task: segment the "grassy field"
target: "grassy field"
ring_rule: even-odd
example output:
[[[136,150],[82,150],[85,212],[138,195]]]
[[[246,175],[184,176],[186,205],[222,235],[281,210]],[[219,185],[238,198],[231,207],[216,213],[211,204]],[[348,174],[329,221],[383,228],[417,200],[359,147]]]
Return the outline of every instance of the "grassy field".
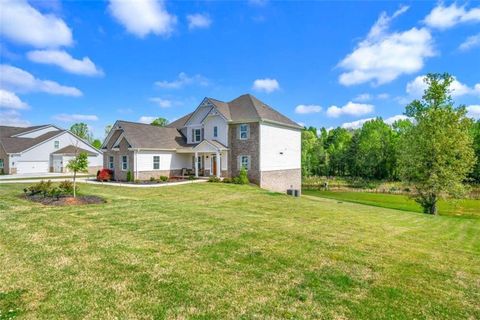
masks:
[[[480,219],[461,219],[449,216],[431,216],[316,197],[292,198],[247,186],[206,183],[153,189],[135,189],[82,185],[82,193],[101,195],[107,199],[107,204],[76,207],[47,207],[20,199],[23,185],[0,185],[0,319],[14,316],[31,319],[112,319],[155,318],[208,319],[251,318],[340,319],[480,319]]]
[[[407,196],[401,195],[377,193],[360,192],[328,191],[306,190],[302,193],[306,195],[320,197],[363,204],[380,207],[415,212],[422,212],[421,206]],[[452,200],[448,201],[440,200],[439,205],[439,214],[446,216],[453,216],[471,218],[480,218],[480,200],[464,199],[459,200]]]

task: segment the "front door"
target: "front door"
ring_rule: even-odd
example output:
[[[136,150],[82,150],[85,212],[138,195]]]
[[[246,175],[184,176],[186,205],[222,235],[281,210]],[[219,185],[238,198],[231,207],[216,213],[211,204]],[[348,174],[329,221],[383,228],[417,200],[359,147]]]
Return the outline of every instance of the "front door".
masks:
[[[53,162],[53,166],[54,172],[59,173],[61,173],[63,168],[63,163],[61,158],[59,159],[54,159]]]
[[[217,173],[217,167],[216,156],[213,156],[211,157],[212,161],[212,165],[213,171],[212,169],[211,175],[216,175]]]

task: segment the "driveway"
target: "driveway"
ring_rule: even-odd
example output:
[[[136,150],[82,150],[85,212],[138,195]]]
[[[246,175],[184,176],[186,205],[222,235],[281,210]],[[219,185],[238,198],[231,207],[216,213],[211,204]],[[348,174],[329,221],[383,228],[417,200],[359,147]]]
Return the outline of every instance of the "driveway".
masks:
[[[0,183],[3,181],[26,180],[53,179],[69,178],[73,177],[73,173],[31,173],[29,174],[20,174],[4,175],[0,175]],[[83,177],[92,176],[91,174],[87,174],[79,173],[78,172],[77,177]]]

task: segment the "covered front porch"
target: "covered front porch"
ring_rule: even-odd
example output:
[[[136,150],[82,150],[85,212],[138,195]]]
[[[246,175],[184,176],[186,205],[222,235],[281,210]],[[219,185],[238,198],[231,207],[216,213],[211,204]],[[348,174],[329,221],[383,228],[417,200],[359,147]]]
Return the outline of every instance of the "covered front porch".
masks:
[[[180,153],[190,155],[191,159],[191,168],[189,168],[196,177],[208,177],[210,176],[225,177],[228,171],[228,148],[216,141],[212,140],[204,140],[195,146],[177,149],[177,153]]]

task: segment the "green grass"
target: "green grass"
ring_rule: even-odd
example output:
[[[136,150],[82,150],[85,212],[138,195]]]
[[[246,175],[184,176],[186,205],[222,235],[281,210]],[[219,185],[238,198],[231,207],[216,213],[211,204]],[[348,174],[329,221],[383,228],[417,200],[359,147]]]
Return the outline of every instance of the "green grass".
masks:
[[[83,193],[100,195],[108,199],[106,204],[75,207],[47,207],[21,199],[22,185],[0,185],[0,318],[15,317],[32,319],[114,319],[173,319],[265,319],[333,319],[480,319],[480,219],[460,219],[448,216],[433,216],[314,197],[294,198],[267,192],[250,186],[205,183],[152,189],[80,185]]]
[[[412,199],[404,195],[377,193],[338,191],[330,191],[304,190],[302,194],[306,195],[326,198],[380,207],[415,212],[422,212],[421,206]],[[448,200],[450,201],[439,200],[439,215],[475,218],[480,218],[480,200],[466,199],[459,200]]]

